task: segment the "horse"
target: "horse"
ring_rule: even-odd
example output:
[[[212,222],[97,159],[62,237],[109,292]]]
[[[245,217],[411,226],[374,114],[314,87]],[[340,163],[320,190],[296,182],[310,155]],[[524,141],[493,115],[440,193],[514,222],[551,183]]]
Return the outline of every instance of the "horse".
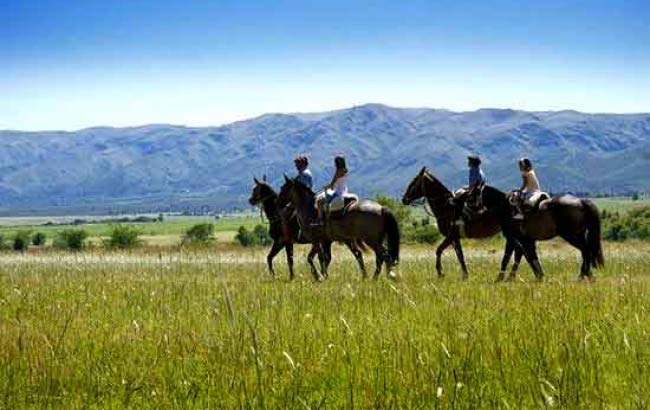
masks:
[[[267,256],[267,263],[270,274],[274,277],[273,258],[284,248],[286,254],[290,280],[294,280],[293,257],[293,243],[304,244],[312,243],[303,238],[300,234],[300,230],[296,217],[288,218],[284,227],[281,211],[277,203],[277,194],[266,181],[253,178],[255,184],[248,202],[254,207],[260,204],[269,222],[269,234],[273,241],[272,247]],[[307,258],[313,275],[319,281],[320,276],[313,262],[314,255],[318,254],[321,270],[327,271],[327,267],[331,261],[331,242],[324,242],[318,246],[313,244]],[[361,250],[353,242],[345,242],[359,264],[362,273],[365,273],[365,267]]]
[[[402,198],[402,203],[407,206],[419,199],[424,197],[428,203],[436,220],[438,228],[444,238],[436,250],[436,269],[439,277],[443,277],[441,258],[444,251],[452,244],[462,270],[462,280],[467,279],[469,275],[461,244],[461,238],[485,239],[494,236],[501,231],[501,226],[495,214],[491,212],[486,212],[469,221],[465,221],[464,230],[454,222],[458,219],[457,205],[453,201],[454,194],[440,181],[428,171],[424,166],[409,184]],[[520,248],[515,248],[516,252],[513,272],[517,270],[522,254]]]
[[[308,187],[295,179],[291,179],[285,175],[285,182],[280,191],[277,202],[281,205],[291,203],[295,206],[298,222],[303,233],[314,243],[337,241],[353,241],[369,247],[376,253],[376,267],[373,278],[377,279],[384,263],[389,278],[395,279],[396,275],[393,269],[399,263],[400,237],[400,232],[397,220],[389,208],[384,207],[374,201],[362,200],[347,205],[338,217],[329,216],[323,226],[313,226],[312,222],[317,219],[317,212],[315,206],[315,193]],[[368,277],[363,271],[363,278]],[[385,240],[387,244],[387,250],[384,246]]]
[[[536,210],[526,213],[524,221],[515,221],[512,216],[514,212],[513,193],[507,194],[491,186],[485,186],[482,192],[482,204],[497,216],[507,241],[501,265],[501,269],[497,281],[502,280],[513,250],[520,245],[538,281],[543,278],[544,272],[536,252],[536,241],[547,240],[559,236],[580,251],[582,259],[579,279],[593,279],[591,268],[599,268],[605,265],[600,235],[601,231],[600,215],[598,209],[592,201],[575,197],[571,195],[564,195],[544,200],[539,203]],[[513,273],[509,279],[514,277]]]

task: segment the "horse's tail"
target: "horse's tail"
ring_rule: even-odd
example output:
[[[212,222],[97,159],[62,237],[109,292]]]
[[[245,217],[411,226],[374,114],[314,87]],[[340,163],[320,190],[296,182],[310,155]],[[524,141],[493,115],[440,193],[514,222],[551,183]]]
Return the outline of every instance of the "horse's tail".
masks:
[[[590,261],[591,266],[595,268],[604,267],[605,262],[601,242],[601,225],[600,214],[597,207],[590,200],[584,199],[582,201],[585,212],[585,218],[587,230],[586,237],[588,247],[591,260]]]
[[[387,239],[388,250],[388,254],[391,259],[391,262],[394,264],[398,263],[399,259],[400,243],[400,233],[398,221],[394,215],[389,209],[384,207],[382,213],[384,221],[385,232]]]

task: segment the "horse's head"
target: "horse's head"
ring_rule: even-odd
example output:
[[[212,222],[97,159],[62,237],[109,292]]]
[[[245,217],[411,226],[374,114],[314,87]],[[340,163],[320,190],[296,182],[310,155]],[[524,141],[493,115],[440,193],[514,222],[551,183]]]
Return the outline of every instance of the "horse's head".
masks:
[[[277,200],[278,207],[283,207],[292,202],[295,206],[301,199],[312,199],[315,195],[311,189],[299,181],[291,178],[285,175],[285,182],[281,188]]]
[[[425,196],[424,189],[424,179],[427,172],[426,167],[422,167],[419,173],[413,179],[408,186],[406,191],[402,198],[402,203],[405,205],[409,205],[416,200],[421,198]]]
[[[250,197],[248,201],[253,207],[267,200],[272,198],[276,195],[274,191],[267,183],[265,177],[261,181],[254,177],[254,186]]]

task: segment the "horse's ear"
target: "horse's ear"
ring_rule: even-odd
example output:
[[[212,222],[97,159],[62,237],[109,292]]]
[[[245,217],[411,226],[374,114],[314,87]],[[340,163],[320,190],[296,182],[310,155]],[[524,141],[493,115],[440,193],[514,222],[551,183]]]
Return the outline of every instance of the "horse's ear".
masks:
[[[253,177],[253,179],[255,183],[255,184],[260,185],[260,181],[255,177]]]
[[[285,173],[284,175],[285,181],[286,183],[290,183],[291,181],[291,180]]]
[[[423,166],[419,173],[420,175],[424,175],[424,174],[426,171],[426,166]]]
[[[267,181],[267,177],[266,174],[264,174],[262,179],[265,183]]]

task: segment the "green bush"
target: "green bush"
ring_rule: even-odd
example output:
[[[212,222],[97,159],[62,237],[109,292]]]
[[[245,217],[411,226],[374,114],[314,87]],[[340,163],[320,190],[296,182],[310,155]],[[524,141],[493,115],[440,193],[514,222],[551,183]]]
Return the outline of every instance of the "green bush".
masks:
[[[621,214],[617,212],[608,212],[604,211],[601,213],[602,229],[603,238],[607,240],[618,241],[624,241],[628,239],[650,240],[650,207],[645,206],[633,209],[626,214]]]
[[[31,231],[19,231],[15,234],[12,247],[14,251],[19,251],[21,252],[27,250],[31,241]]]
[[[137,228],[127,225],[119,225],[119,224],[111,227],[110,237],[104,241],[104,247],[111,249],[131,249],[139,246],[142,242],[139,237],[141,233]]]
[[[398,200],[385,195],[377,195],[374,200],[381,205],[391,209],[399,224],[403,229],[409,220],[411,215],[411,210],[409,206],[404,205]]]
[[[214,224],[210,223],[201,223],[195,225],[191,227],[184,233],[183,238],[183,243],[188,243],[207,244],[215,239],[214,235],[215,229]]]
[[[84,249],[86,245],[86,239],[88,238],[88,234],[85,230],[81,229],[66,229],[58,233],[57,237],[55,240],[54,244],[56,248],[71,250],[76,251],[80,251]]]
[[[10,248],[7,243],[5,236],[2,234],[0,234],[0,250],[6,250],[10,249]]]
[[[421,243],[434,244],[442,237],[436,226],[431,224],[421,226],[411,227],[405,230],[404,235],[404,241],[414,243]]]
[[[256,225],[251,232],[246,228],[241,225],[235,238],[243,247],[258,246],[265,246],[274,243],[268,232],[268,228],[263,225]]]
[[[44,246],[47,238],[45,234],[41,232],[36,232],[32,237],[32,244],[36,246]]]

